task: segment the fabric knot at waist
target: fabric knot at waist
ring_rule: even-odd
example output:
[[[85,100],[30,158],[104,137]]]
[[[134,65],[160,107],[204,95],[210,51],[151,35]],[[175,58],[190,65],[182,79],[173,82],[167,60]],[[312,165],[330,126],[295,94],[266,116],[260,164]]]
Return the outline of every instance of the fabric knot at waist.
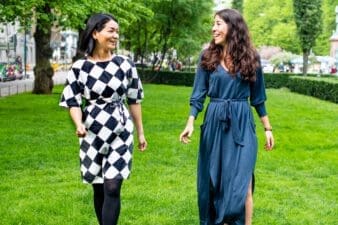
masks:
[[[218,118],[222,124],[223,131],[227,131],[231,128],[232,133],[233,137],[235,143],[239,145],[244,146],[243,136],[241,133],[239,126],[239,121],[236,117],[236,113],[234,105],[234,103],[241,102],[246,102],[249,100],[245,98],[241,99],[226,99],[214,98],[210,98],[210,103],[215,103],[222,104],[221,107],[225,110],[222,110],[222,113],[219,113]]]
[[[122,125],[125,125],[127,120],[127,116],[125,115],[124,108],[123,99],[99,98],[95,100],[87,101],[87,102],[86,106],[91,105],[95,105],[104,110],[108,112],[112,112],[117,108],[120,118],[121,119],[119,119]]]

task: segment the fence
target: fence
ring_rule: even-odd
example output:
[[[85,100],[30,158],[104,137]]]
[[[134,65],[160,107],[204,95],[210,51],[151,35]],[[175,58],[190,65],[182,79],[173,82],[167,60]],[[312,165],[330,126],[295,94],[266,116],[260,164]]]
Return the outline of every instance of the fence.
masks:
[[[34,82],[34,76],[32,75],[31,74],[29,79],[21,80],[17,80],[4,82],[0,82],[0,97],[4,97],[6,96],[13,95],[26,92],[29,92],[33,90]],[[67,71],[59,71],[54,73],[53,79],[54,85],[63,85],[65,82],[67,74]]]
[[[33,83],[15,83],[17,84],[12,84],[8,86],[0,87],[0,97],[4,97],[7,96],[21,93],[26,92],[32,91],[33,89]]]

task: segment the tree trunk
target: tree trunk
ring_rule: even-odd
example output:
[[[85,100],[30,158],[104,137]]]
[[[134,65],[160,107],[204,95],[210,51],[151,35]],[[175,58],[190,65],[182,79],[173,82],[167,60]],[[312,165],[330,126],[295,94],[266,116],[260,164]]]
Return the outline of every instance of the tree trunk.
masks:
[[[158,71],[160,71],[162,67],[162,65],[166,55],[168,49],[167,44],[167,39],[165,39],[162,49],[162,57],[161,57]]]
[[[306,76],[307,75],[308,65],[308,59],[309,53],[308,51],[304,51],[303,54],[303,76]]]
[[[52,50],[50,46],[51,33],[51,29],[52,23],[37,19],[36,31],[34,35],[36,46],[36,65],[34,68],[34,74],[35,76],[33,92],[35,94],[51,94],[53,87],[53,82],[52,77],[54,74],[53,68],[52,68],[49,60],[52,56]],[[51,10],[49,6],[45,4],[44,9],[46,14],[51,14]]]

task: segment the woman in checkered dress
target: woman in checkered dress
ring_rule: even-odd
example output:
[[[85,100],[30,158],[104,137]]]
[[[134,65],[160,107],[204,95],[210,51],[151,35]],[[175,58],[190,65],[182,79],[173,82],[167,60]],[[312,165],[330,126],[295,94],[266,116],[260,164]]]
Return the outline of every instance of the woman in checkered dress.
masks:
[[[93,184],[95,210],[99,223],[105,225],[117,224],[120,208],[120,191],[123,180],[128,178],[130,173],[133,144],[133,128],[135,124],[140,151],[146,150],[147,144],[144,136],[140,103],[143,98],[143,92],[142,85],[133,62],[128,57],[112,54],[117,44],[119,27],[116,19],[108,14],[95,14],[89,18],[86,28],[81,38],[79,48],[87,55],[82,59],[76,61],[68,73],[67,82],[61,97],[60,105],[69,109],[70,115],[76,127],[76,134],[80,140],[80,151],[81,173],[84,183]],[[124,103],[126,101],[129,106],[130,113]]]

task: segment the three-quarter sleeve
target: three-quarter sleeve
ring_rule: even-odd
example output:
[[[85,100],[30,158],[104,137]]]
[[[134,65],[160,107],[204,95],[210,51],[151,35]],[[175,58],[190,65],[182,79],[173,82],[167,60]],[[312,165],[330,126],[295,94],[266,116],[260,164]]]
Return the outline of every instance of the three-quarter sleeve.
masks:
[[[127,94],[127,103],[130,104],[134,104],[139,103],[143,100],[144,96],[144,94],[142,84],[137,72],[136,68],[134,64],[131,60],[127,59],[130,64],[131,68],[128,70],[127,75],[128,79]]]
[[[66,108],[75,107],[80,107],[82,103],[83,85],[80,84],[79,78],[80,70],[76,68],[71,68],[69,72],[68,73],[65,86],[62,93],[61,98],[59,105]]]
[[[250,102],[251,104],[255,109],[260,118],[264,116],[268,114],[267,113],[265,106],[265,102],[267,98],[266,96],[264,80],[263,74],[261,66],[260,65],[257,69],[256,74],[256,81],[250,83]]]
[[[195,76],[193,89],[192,94],[190,100],[190,115],[195,116],[193,117],[197,118],[198,113],[202,111],[203,109],[204,102],[208,91],[209,85],[209,80],[208,71],[202,68],[199,61],[197,71]]]

